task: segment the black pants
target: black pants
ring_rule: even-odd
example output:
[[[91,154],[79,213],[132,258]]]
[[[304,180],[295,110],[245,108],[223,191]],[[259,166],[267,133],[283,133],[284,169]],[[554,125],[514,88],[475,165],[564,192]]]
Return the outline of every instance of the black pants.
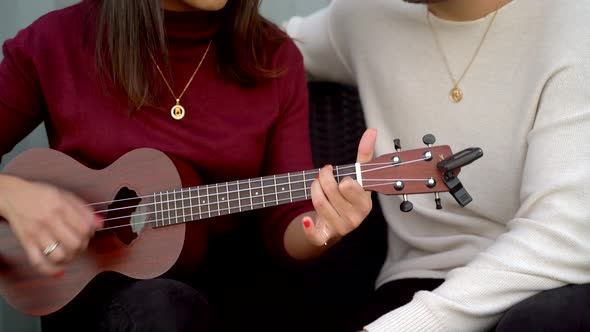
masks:
[[[92,287],[63,310],[55,314],[42,318],[43,331],[135,332],[143,331],[148,332],[179,331],[211,331],[211,318],[209,302],[197,291],[183,282],[167,279],[160,279],[136,281],[112,274],[102,275],[92,283]]]
[[[542,292],[527,299],[517,304],[503,315],[495,331],[500,332],[523,331],[552,332],[564,331],[565,332],[590,331],[590,284],[583,284],[581,285],[570,285],[555,289]]]
[[[590,331],[590,283],[580,285],[570,285],[542,292],[535,295],[518,303],[506,312],[495,327],[490,330],[497,332],[516,332],[525,331],[548,332],[573,332]],[[361,331],[363,326],[377,319],[384,314],[410,302],[415,292],[422,290],[434,290],[444,281],[435,279],[406,279],[390,282],[380,287],[374,294],[358,321],[350,331]]]
[[[72,302],[56,313],[42,318],[43,332],[95,331],[154,332],[254,331],[259,332],[347,332],[352,325],[352,317],[361,310],[373,292],[375,279],[382,264],[386,252],[385,225],[381,218],[369,218],[355,231],[343,239],[320,258],[302,265],[278,264],[262,245],[261,232],[254,227],[255,223],[247,223],[229,234],[210,242],[209,252],[202,267],[197,275],[182,282],[170,280],[134,281],[114,273],[100,275]]]

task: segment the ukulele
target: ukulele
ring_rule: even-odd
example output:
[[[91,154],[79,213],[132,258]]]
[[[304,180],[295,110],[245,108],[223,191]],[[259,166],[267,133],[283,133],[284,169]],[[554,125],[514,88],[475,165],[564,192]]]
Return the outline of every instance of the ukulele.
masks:
[[[311,199],[310,186],[319,173],[318,169],[213,184],[201,185],[189,166],[154,149],[143,148],[129,152],[103,170],[89,169],[63,153],[49,149],[31,149],[16,157],[5,168],[4,173],[35,181],[48,183],[72,192],[87,202],[105,221],[104,228],[96,232],[86,251],[69,264],[65,276],[57,279],[40,275],[30,265],[26,254],[6,221],[0,222],[0,293],[6,301],[19,311],[34,316],[48,315],[67,305],[95,276],[104,271],[114,271],[136,279],[155,278],[172,271],[186,271],[198,264],[206,249],[206,223],[190,222],[230,214]],[[399,140],[395,140],[396,152],[381,156],[369,162],[334,167],[334,175],[337,181],[350,176],[368,190],[390,195],[402,195],[401,211],[409,212],[413,207],[406,195],[431,193],[435,195],[436,208],[441,208],[439,192],[449,192],[462,207],[472,200],[457,177],[461,168],[482,156],[481,148],[470,148],[453,155],[449,146],[433,146],[434,136],[426,135],[423,140],[427,147],[402,152]]]

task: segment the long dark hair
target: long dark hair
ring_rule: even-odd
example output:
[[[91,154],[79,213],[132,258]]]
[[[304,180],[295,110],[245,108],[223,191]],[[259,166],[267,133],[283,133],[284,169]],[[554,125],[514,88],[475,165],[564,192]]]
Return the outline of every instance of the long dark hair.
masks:
[[[161,0],[94,0],[97,6],[97,22],[95,51],[98,67],[117,87],[126,93],[132,106],[137,107],[154,103],[158,88],[151,83],[157,81],[157,74],[151,61],[150,54],[157,54],[167,62],[167,54]],[[221,25],[215,40],[219,49],[217,61],[218,71],[222,77],[244,86],[254,86],[261,81],[279,76],[278,72],[270,67],[268,56],[269,43],[279,44],[287,38],[276,29],[268,29],[273,25],[259,14],[260,0],[228,0],[226,6],[219,12]]]

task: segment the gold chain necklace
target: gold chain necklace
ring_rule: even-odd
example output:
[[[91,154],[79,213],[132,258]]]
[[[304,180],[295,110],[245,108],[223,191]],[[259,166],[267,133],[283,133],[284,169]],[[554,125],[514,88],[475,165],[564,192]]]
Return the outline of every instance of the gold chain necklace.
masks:
[[[451,90],[449,95],[449,99],[454,103],[460,102],[463,98],[463,93],[459,86],[460,82],[461,82],[472,65],[479,52],[488,33],[491,27],[494,22],[503,0],[499,0],[497,7],[477,48],[474,54],[469,62],[467,66],[457,81],[454,76],[450,67],[449,62],[446,56],[439,39],[438,35],[432,25],[430,18],[430,12],[427,8],[427,19],[428,25],[434,37],[437,48],[442,57],[448,74],[453,84],[453,88]]]
[[[185,108],[180,104],[180,100],[183,96],[194,79],[209,51],[212,41],[210,40],[204,54],[201,59],[191,77],[186,85],[183,90],[177,98],[171,86],[166,79],[163,73],[152,54],[150,52],[150,55],[157,69],[169,90],[172,95],[176,101],[176,103],[171,109],[171,115],[173,119],[178,120],[183,119],[186,114]]]

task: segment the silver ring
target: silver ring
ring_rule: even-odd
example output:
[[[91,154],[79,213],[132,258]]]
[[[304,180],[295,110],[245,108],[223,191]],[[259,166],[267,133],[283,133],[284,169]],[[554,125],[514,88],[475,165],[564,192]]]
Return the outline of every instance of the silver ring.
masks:
[[[45,256],[49,256],[60,244],[60,242],[58,240],[47,247],[43,250],[43,253]]]

